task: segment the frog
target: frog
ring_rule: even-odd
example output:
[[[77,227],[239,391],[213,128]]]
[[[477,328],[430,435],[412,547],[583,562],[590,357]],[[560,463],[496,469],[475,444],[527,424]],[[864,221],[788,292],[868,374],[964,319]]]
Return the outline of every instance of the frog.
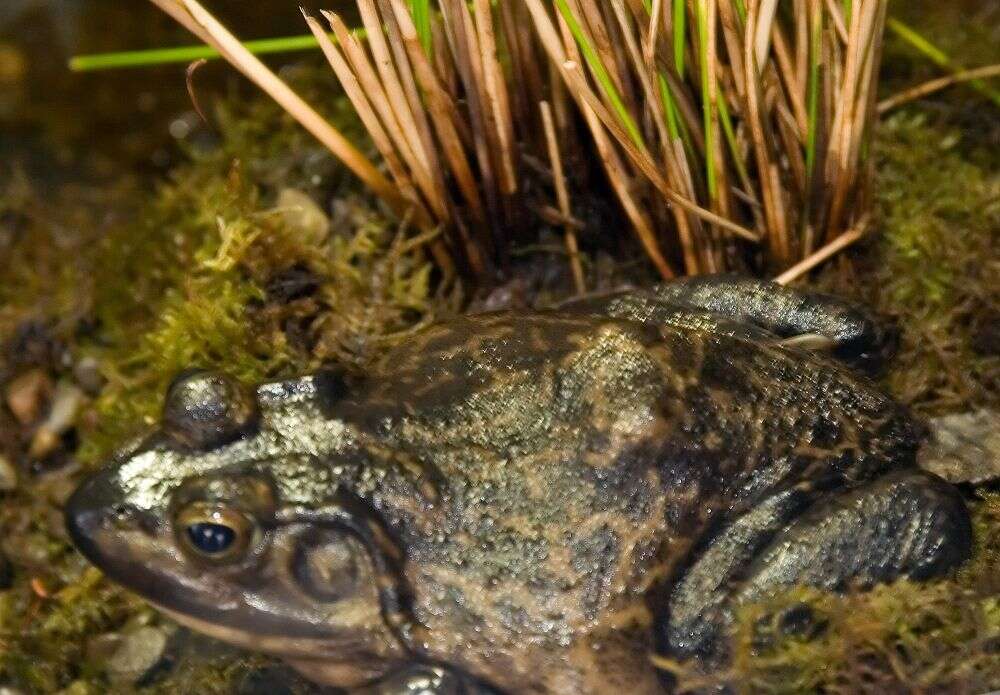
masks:
[[[834,591],[860,590],[902,579],[925,581],[951,573],[970,556],[973,530],[961,491],[915,465],[922,425],[875,381],[899,336],[892,323],[849,300],[742,276],[720,274],[578,298],[547,309],[458,315],[416,331],[363,371],[329,367],[305,376],[250,385],[213,370],[184,372],[168,389],[160,423],[82,483],[65,506],[68,534],[89,562],[184,626],[241,647],[276,655],[317,683],[356,693],[663,693],[679,685],[669,663],[706,674],[731,662],[730,632],[740,608],[799,584]]]

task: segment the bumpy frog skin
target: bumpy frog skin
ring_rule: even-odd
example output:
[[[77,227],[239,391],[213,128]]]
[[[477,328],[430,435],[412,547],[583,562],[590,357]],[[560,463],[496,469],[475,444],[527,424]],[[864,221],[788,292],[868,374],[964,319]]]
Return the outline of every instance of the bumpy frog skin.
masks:
[[[168,395],[161,427],[83,485],[67,504],[67,523],[78,548],[104,572],[191,627],[230,642],[279,655],[319,682],[369,692],[656,693],[671,687],[648,658],[654,652],[702,669],[717,668],[727,660],[725,633],[737,606],[794,583],[837,589],[942,575],[968,557],[972,533],[962,497],[943,481],[914,469],[919,430],[902,409],[860,373],[877,367],[891,349],[891,333],[859,307],[825,296],[797,292],[764,282],[723,276],[573,302],[553,311],[472,315],[430,327],[392,351],[367,376],[356,378],[332,372],[250,388],[213,373],[180,377]]]

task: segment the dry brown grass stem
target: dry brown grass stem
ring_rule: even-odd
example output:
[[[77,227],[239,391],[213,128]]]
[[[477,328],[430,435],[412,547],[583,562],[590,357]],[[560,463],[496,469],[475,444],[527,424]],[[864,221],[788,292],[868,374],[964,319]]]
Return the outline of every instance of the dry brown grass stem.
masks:
[[[743,6],[730,0],[687,0],[681,8],[686,27],[675,25],[681,15],[656,6],[647,13],[642,2],[609,1],[616,31],[613,51],[607,47],[606,31],[595,28],[593,1],[568,0],[552,9],[540,0],[524,0],[531,10],[537,33],[577,101],[588,106],[626,159],[632,179],[650,186],[632,185],[632,201],[646,210],[664,209],[657,199],[692,212],[704,223],[687,230],[675,215],[673,224],[685,272],[692,273],[736,267],[749,256],[773,268],[787,267],[812,254],[816,240],[831,240],[853,225],[866,211],[866,170],[861,160],[873,115],[874,75],[879,61],[886,2],[851,2],[850,27],[842,35],[835,27],[845,24],[840,3],[824,5],[817,0],[796,0],[789,8],[773,0],[755,0]],[[754,229],[741,237],[751,242],[762,235],[766,240],[763,259],[749,247],[741,249],[719,232]],[[570,35],[583,54],[581,60],[569,52]],[[555,23],[572,26],[572,32],[556,32]],[[725,220],[723,225],[703,211]],[[690,189],[683,174],[690,175]]]
[[[564,236],[574,280],[575,287],[578,294],[583,294],[586,290],[584,277],[575,230],[571,221],[572,215],[568,191],[562,165],[562,161],[550,103],[543,101],[540,105],[541,114],[548,146],[549,156],[560,213],[565,220],[564,227]]]
[[[789,284],[849,246],[862,238],[867,231],[869,221],[866,217],[861,219],[855,227],[842,234],[806,258],[796,264],[773,279],[777,283],[783,285]]]
[[[597,153],[608,175],[609,180],[644,249],[663,279],[672,279],[676,274],[659,249],[656,240],[653,223],[639,202],[634,198],[630,184],[630,175],[608,132],[601,126],[602,120],[594,107],[605,111],[598,99],[590,94],[589,88],[574,88],[572,77],[579,73],[569,68],[577,66],[582,58],[566,24],[560,18],[560,29],[570,59],[555,60],[556,68],[565,76],[570,76],[566,81],[569,90],[575,97],[594,139]],[[550,44],[558,49],[560,40],[553,27],[538,22],[537,13],[540,6],[528,1],[529,10],[535,15],[536,27],[551,55]]]
[[[965,82],[996,77],[1000,76],[1000,64],[962,71],[946,76],[927,81],[878,102],[877,107],[878,114],[882,115],[902,105],[957,84]]]

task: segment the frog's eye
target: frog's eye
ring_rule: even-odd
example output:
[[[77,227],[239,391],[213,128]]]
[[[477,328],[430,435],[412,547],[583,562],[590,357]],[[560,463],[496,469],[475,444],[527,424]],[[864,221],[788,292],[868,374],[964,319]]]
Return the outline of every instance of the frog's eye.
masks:
[[[180,375],[168,389],[162,420],[164,431],[175,440],[186,446],[202,449],[209,449],[228,443],[246,431],[255,423],[257,416],[257,405],[255,397],[237,381],[224,374],[204,372],[193,372]]]
[[[215,563],[226,563],[242,559],[259,538],[260,530],[256,520],[243,512],[206,503],[199,502],[190,505],[177,514],[174,525],[176,535],[183,549],[195,557]]]

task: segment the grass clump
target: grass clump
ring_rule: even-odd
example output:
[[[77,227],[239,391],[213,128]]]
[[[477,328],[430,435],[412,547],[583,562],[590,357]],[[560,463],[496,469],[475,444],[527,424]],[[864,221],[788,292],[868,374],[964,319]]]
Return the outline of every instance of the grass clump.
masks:
[[[486,0],[396,3],[360,0],[357,4],[367,41],[361,42],[335,12],[305,20],[348,95],[389,174],[385,177],[335,128],[331,129],[195,0],[151,0],[277,100],[395,210],[410,208],[418,228],[443,232],[431,249],[446,277],[455,269],[486,287],[510,274],[510,252],[516,241],[530,240],[542,222],[564,227],[570,264],[580,264],[576,235],[600,238],[600,225],[580,214],[588,200],[600,196],[618,203],[623,223],[661,277],[736,269],[769,273],[821,258],[857,239],[866,227],[870,201],[867,155],[887,2],[827,3],[663,2],[570,0],[491,3]],[[567,166],[556,166],[531,154],[546,151],[563,153]],[[563,170],[580,172],[572,199],[566,197]],[[550,107],[555,127],[545,131],[542,114]]]

